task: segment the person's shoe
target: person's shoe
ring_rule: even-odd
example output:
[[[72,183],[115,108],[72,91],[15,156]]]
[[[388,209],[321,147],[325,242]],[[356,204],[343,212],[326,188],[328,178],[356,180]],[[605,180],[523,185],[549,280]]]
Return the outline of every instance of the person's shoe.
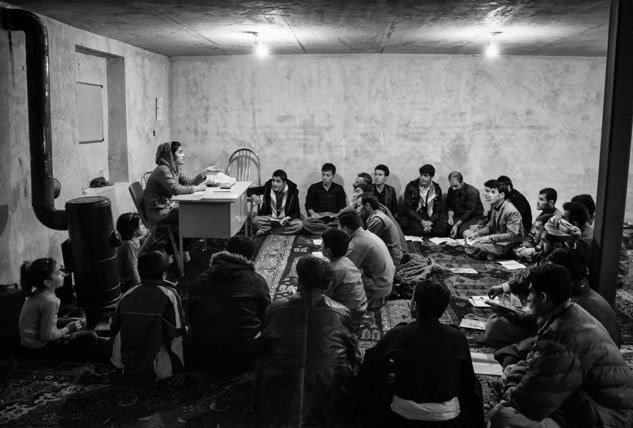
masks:
[[[268,234],[269,233],[263,230],[259,229],[255,234],[255,236],[264,236]]]

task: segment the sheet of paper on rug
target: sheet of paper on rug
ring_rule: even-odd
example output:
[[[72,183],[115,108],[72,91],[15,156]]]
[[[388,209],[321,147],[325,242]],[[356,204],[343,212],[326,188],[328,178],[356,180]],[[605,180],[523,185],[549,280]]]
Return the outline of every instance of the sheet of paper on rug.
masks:
[[[437,245],[446,244],[451,245],[455,245],[458,243],[453,238],[447,237],[432,237],[434,238],[429,238],[429,241]]]
[[[465,239],[461,238],[463,239],[454,239],[453,242],[448,242],[447,244],[451,246],[465,246]]]
[[[415,242],[421,242],[423,241],[422,237],[417,236],[405,235],[405,239],[406,241]]]
[[[457,274],[478,274],[478,271],[473,268],[467,267],[459,267],[457,268],[450,268],[449,270],[454,273]]]
[[[467,318],[463,318],[460,323],[459,327],[477,330],[480,330],[485,331],[485,329],[486,321],[479,320]]]
[[[475,374],[483,375],[502,376],[502,367],[494,358],[493,354],[489,354],[476,352],[471,352],[471,357]]]
[[[322,239],[313,239],[313,241],[314,245],[321,246],[322,244]]]
[[[515,270],[524,269],[526,266],[520,263],[515,260],[501,260],[497,262],[500,264],[505,268],[509,270]]]
[[[312,255],[319,258],[326,260],[329,260],[319,251],[315,251],[317,252],[312,252]]]
[[[485,302],[490,298],[486,295],[474,295],[469,298],[469,302],[475,307],[482,308],[491,307]]]

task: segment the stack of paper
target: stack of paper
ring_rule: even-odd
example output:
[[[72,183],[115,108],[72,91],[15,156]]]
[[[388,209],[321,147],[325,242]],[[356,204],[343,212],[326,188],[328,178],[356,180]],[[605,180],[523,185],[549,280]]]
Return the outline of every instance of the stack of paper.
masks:
[[[483,375],[502,376],[502,367],[494,358],[493,354],[488,354],[476,352],[471,352],[471,357],[475,374]]]
[[[509,270],[515,270],[524,269],[526,266],[522,264],[515,260],[501,260],[497,262],[502,265],[505,268]]]
[[[406,241],[415,242],[422,242],[423,239],[421,237],[417,236],[415,236],[405,235],[405,239]]]
[[[449,270],[454,273],[457,274],[478,274],[478,271],[473,268],[465,267],[461,267],[459,268],[450,268]]]
[[[463,318],[460,323],[459,327],[484,331],[485,329],[486,321],[482,320],[475,319],[469,318]]]
[[[312,256],[313,256],[327,260],[327,258],[321,253],[323,252],[318,251],[316,252],[312,252]]]
[[[313,239],[313,241],[314,245],[321,246],[322,244],[322,239]]]

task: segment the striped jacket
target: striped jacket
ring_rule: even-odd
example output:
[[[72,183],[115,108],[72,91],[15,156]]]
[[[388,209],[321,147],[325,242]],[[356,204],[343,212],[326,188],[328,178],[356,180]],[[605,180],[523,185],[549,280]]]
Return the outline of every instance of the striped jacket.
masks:
[[[185,324],[181,301],[172,284],[167,281],[152,281],[144,280],[142,284],[129,289],[122,297],[111,320],[111,328],[113,339],[111,362],[117,367],[123,369],[124,374],[131,378],[148,381],[170,378],[175,372],[184,371],[183,338],[185,334]]]

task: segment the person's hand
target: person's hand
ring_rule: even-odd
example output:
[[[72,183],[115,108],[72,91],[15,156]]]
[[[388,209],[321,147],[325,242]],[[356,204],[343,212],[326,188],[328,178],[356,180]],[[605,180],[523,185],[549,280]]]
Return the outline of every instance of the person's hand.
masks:
[[[514,386],[512,386],[505,391],[504,396],[503,395],[504,400],[509,401],[511,400],[511,398],[513,391],[517,388]]]
[[[206,185],[204,184],[201,184],[194,186],[194,192],[198,192],[205,191],[206,189]]]
[[[205,170],[206,173],[217,173],[222,171],[222,169],[214,165],[213,165],[206,167]]]
[[[450,236],[451,238],[455,238],[457,236],[458,230],[458,225],[453,225],[452,229],[451,227]]]
[[[252,196],[251,194],[252,202],[255,204],[260,204],[261,202],[261,197],[259,195],[253,194]]]
[[[69,334],[71,334],[76,332],[82,328],[82,321],[80,320],[76,320],[78,321],[73,321],[67,324],[66,327],[67,330]]]
[[[453,217],[449,217],[447,221],[448,223],[448,225],[452,226],[454,225],[454,221]]]
[[[288,224],[291,219],[289,216],[287,216],[283,218],[280,222],[281,226],[286,226],[284,225]]]
[[[314,210],[310,209],[308,213],[310,218],[317,219],[318,217],[318,215]]]
[[[492,286],[488,291],[488,297],[492,299],[498,296],[500,296],[504,294],[504,289],[503,284],[499,284],[501,285]]]

